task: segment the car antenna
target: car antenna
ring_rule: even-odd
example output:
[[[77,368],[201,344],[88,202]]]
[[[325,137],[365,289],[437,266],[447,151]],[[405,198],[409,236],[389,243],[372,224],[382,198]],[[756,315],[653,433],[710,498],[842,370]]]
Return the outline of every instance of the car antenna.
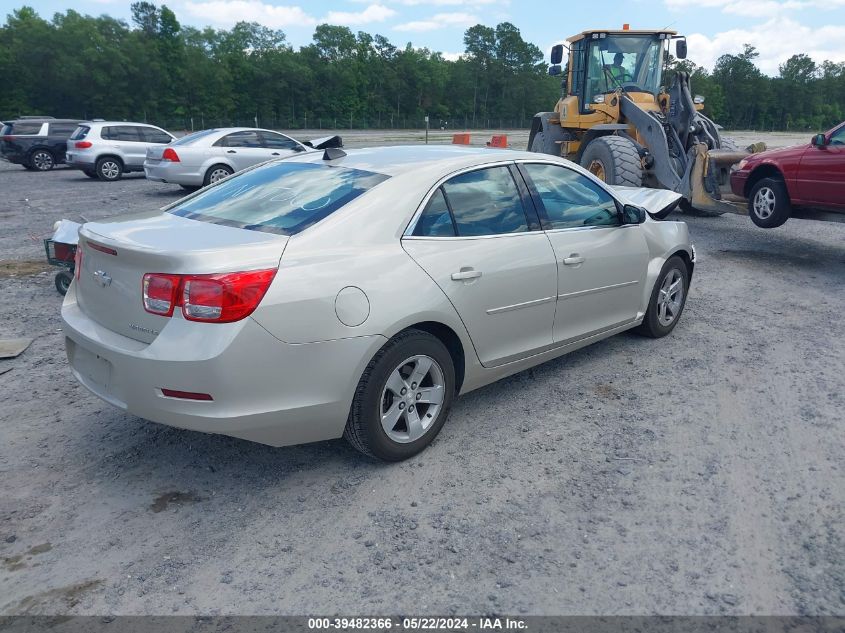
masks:
[[[332,160],[342,158],[348,155],[341,149],[337,148],[326,148],[324,151],[323,160]]]

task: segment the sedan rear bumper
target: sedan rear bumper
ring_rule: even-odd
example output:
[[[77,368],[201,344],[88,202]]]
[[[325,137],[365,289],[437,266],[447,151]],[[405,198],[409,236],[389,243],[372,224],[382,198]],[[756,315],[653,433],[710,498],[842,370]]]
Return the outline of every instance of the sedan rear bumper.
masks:
[[[186,168],[183,163],[167,161],[161,161],[153,163],[149,160],[144,163],[144,171],[147,179],[158,182],[170,183],[188,186],[203,186],[203,174],[199,173],[197,169]]]
[[[316,343],[290,345],[275,338],[251,318],[231,324],[196,324],[175,315],[150,345],[115,333],[88,317],[79,306],[72,286],[61,309],[68,357],[74,376],[94,394],[113,405],[145,419],[180,428],[227,435],[275,446],[282,446],[341,437],[359,378],[367,363],[386,340],[381,336],[366,336]],[[211,395],[211,401],[190,400],[165,396],[162,389]]]

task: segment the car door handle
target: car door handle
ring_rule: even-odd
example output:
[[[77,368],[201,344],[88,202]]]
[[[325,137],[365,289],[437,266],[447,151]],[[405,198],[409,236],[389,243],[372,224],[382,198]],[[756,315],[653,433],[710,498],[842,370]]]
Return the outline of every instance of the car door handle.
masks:
[[[274,156],[278,156],[281,154],[278,152],[274,152],[270,155]]]
[[[451,279],[457,281],[463,281],[482,277],[482,271],[477,271],[471,268],[466,268],[459,271],[451,274]]]
[[[585,257],[581,256],[577,253],[572,253],[570,256],[563,259],[563,263],[566,265],[577,265],[582,263],[585,261]]]
[[[228,150],[227,153],[232,154],[238,153],[234,150]]]

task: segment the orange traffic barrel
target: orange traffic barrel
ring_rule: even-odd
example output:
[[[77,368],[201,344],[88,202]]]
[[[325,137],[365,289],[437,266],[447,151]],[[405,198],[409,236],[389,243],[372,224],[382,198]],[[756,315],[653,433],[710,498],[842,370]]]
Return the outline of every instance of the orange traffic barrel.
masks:
[[[502,148],[507,148],[508,144],[507,135],[493,135],[490,142],[487,144],[489,147]]]

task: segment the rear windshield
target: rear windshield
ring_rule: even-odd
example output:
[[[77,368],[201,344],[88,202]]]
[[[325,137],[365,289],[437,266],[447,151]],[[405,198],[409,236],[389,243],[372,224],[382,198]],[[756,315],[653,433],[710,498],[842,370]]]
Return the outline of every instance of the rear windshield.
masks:
[[[42,127],[42,122],[24,121],[16,121],[8,123],[8,131],[5,131],[6,134],[27,135],[35,135],[39,133]]]
[[[172,208],[169,212],[179,216],[230,226],[285,235],[293,235],[320,221],[370,189],[387,179],[386,175],[360,170],[321,164],[279,162],[267,165],[230,178],[200,194]]]
[[[189,145],[202,138],[216,132],[216,129],[209,129],[195,132],[182,137],[171,144],[173,145]]]
[[[85,138],[90,131],[91,128],[88,126],[81,125],[76,128],[72,135],[70,136],[70,140],[81,140]]]

